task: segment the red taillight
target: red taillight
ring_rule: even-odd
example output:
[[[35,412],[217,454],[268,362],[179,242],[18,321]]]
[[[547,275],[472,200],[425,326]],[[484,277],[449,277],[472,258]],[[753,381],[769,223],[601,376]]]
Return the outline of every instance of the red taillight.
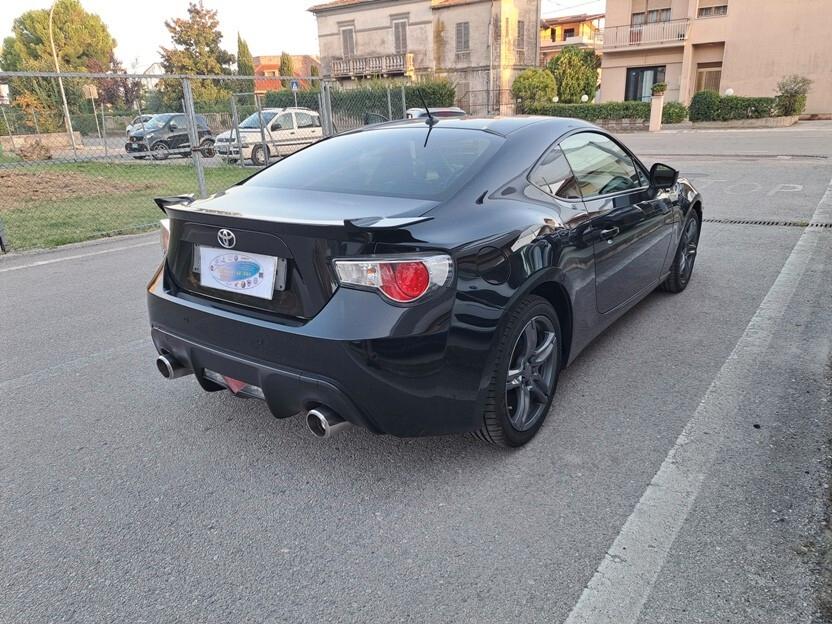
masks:
[[[381,279],[380,289],[390,298],[399,302],[408,302],[417,299],[426,292],[430,284],[430,276],[427,267],[421,262],[380,263]]]
[[[408,254],[338,259],[333,261],[340,285],[366,289],[373,289],[378,291],[388,300],[399,303],[411,303],[440,288],[447,286],[453,278],[453,263],[450,255],[435,252],[422,254]]]

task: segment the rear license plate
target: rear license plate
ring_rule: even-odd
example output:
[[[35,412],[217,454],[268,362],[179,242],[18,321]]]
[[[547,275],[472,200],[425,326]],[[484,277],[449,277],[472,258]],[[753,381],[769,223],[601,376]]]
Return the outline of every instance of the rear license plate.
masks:
[[[272,256],[197,245],[198,253],[198,268],[200,275],[200,286],[271,300],[275,289],[281,291],[285,288],[286,268],[286,259]]]

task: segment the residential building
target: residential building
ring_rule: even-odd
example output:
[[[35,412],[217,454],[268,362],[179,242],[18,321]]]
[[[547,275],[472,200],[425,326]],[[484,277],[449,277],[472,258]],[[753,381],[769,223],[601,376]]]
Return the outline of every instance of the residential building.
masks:
[[[473,113],[497,112],[511,103],[509,91],[515,77],[527,67],[535,65],[540,53],[537,32],[540,0],[336,0],[310,8],[317,18],[322,73],[347,87],[356,85],[362,79],[375,77],[417,80],[423,76],[446,77],[455,83],[459,105]]]
[[[569,45],[596,50],[600,54],[603,41],[603,31],[605,19],[605,14],[586,14],[547,18],[541,19],[540,28],[540,38],[541,64],[544,65],[561,51],[565,46]]]
[[[277,78],[280,74],[281,55],[266,55],[264,56],[254,56],[253,60],[255,79],[255,92],[261,94],[270,91],[279,91],[282,87],[281,80]],[[300,83],[301,88],[307,88],[309,81],[303,79],[316,74],[320,75],[321,66],[319,57],[312,55],[291,55],[293,71],[293,76],[297,76]]]
[[[601,101],[648,100],[651,86],[657,82],[666,82],[668,86],[666,98],[687,103],[696,92],[706,89],[717,90],[724,94],[727,88],[742,96],[775,96],[777,82],[786,75],[799,74],[814,80],[805,111],[811,114],[832,114],[832,39],[829,35],[832,13],[831,0],[802,0],[798,3],[779,0],[607,0],[603,50]]]

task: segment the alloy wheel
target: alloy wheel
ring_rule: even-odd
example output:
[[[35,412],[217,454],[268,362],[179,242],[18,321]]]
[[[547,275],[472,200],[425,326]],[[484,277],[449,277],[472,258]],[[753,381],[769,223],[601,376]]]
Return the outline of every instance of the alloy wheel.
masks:
[[[538,315],[531,319],[525,326],[518,337],[512,351],[505,387],[505,397],[509,420],[514,428],[519,431],[527,431],[545,414],[553,389],[556,372],[556,357],[557,339],[552,321],[544,315]]]
[[[685,281],[689,278],[692,271],[698,243],[698,222],[696,218],[691,218],[685,227],[681,244],[681,252],[679,272]]]

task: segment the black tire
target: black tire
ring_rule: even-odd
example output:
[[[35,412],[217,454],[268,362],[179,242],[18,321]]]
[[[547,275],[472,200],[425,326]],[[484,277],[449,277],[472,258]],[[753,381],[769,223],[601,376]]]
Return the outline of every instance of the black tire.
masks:
[[[531,441],[545,420],[555,393],[561,366],[561,330],[557,315],[551,304],[542,297],[532,295],[521,300],[509,313],[509,318],[499,342],[483,415],[483,427],[473,435],[486,442],[503,447],[519,447]],[[541,348],[549,338],[549,331],[554,335],[550,353],[540,365],[531,364],[531,353],[529,359],[522,363],[524,353],[518,352],[526,338],[526,331],[530,324],[534,324],[536,340],[540,339]],[[534,414],[530,414],[529,421],[518,423],[521,402],[512,400],[513,395],[520,396],[527,381],[526,402],[534,400]],[[535,380],[535,366],[540,366],[537,372],[547,371],[546,375],[538,374]],[[513,365],[515,373],[509,379],[509,371]],[[532,391],[528,390],[538,381],[542,382]],[[539,395],[545,385],[545,399]]]
[[[686,288],[690,281],[695,263],[701,227],[700,219],[696,210],[691,209],[683,225],[682,234],[669,275],[660,286],[661,290],[672,293],[680,293]]]
[[[150,149],[152,158],[157,161],[166,160],[169,156],[169,146],[163,141],[158,141],[152,145]]]
[[[208,158],[212,158],[216,155],[216,151],[214,145],[214,141],[209,139],[204,139],[200,144],[200,152],[203,157]]]
[[[266,150],[269,148],[264,148],[263,144],[256,144],[252,149],[251,156],[251,160],[254,165],[259,166],[263,166],[267,164],[266,159]]]

